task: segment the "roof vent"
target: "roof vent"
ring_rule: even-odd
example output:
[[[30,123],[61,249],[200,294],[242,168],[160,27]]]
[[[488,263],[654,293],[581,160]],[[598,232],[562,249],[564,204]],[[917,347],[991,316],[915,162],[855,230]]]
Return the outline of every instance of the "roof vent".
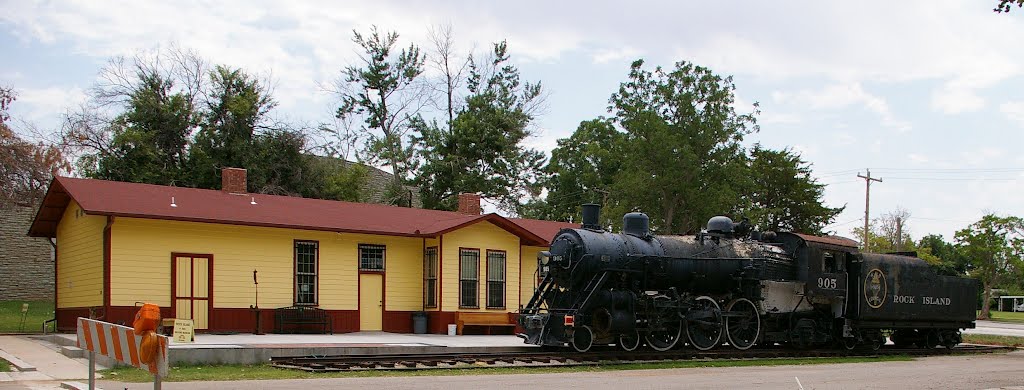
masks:
[[[633,212],[623,215],[623,233],[642,238],[649,236],[649,218],[646,214],[639,212]]]

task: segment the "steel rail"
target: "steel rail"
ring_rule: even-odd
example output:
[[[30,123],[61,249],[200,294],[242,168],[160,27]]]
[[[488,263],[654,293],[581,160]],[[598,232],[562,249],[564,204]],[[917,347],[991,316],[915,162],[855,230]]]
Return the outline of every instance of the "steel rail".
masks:
[[[521,367],[585,366],[704,360],[721,360],[787,358],[860,357],[903,355],[914,356],[956,355],[990,353],[1013,350],[1009,347],[971,345],[960,345],[953,349],[939,348],[928,349],[887,347],[876,350],[852,350],[818,349],[802,350],[786,348],[775,348],[742,350],[726,349],[706,351],[686,350],[626,352],[614,349],[599,350],[583,353],[564,351],[542,351],[490,353],[447,353],[413,354],[356,355],[288,357],[271,358],[272,366],[314,372],[362,371],[371,370],[410,370]]]

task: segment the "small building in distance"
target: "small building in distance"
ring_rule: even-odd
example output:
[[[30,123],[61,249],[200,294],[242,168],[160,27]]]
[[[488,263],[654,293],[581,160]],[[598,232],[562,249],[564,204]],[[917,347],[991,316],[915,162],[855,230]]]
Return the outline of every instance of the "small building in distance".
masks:
[[[430,332],[443,333],[460,313],[481,313],[509,324],[514,323],[514,312],[531,297],[536,283],[536,257],[560,229],[576,225],[559,222],[505,218],[496,214],[481,214],[478,195],[462,194],[457,212],[246,193],[245,169],[225,168],[221,191],[62,177],[55,177],[29,230],[30,236],[56,238],[56,308],[58,329],[73,330],[77,316],[96,316],[110,322],[130,324],[140,302],[159,304],[164,317],[193,319],[198,331],[223,332],[252,332],[257,318],[251,307],[266,309],[295,306],[310,306],[325,310],[336,332],[367,331],[411,332],[413,312],[427,311]],[[272,310],[261,311],[262,330],[270,331],[275,318]]]

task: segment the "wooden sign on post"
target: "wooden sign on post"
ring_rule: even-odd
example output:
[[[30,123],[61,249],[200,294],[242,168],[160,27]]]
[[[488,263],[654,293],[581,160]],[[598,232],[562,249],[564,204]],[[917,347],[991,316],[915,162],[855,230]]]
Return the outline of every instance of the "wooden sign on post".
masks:
[[[190,319],[175,319],[174,322],[173,338],[176,343],[189,343],[194,342],[194,322]]]

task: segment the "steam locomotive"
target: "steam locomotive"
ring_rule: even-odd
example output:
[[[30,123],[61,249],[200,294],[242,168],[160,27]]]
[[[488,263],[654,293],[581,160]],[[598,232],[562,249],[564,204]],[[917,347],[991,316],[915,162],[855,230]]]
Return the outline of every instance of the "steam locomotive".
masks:
[[[961,342],[960,329],[973,328],[979,287],[977,280],[939,275],[914,253],[877,254],[860,252],[855,241],[837,237],[821,237],[788,232],[755,232],[747,222],[736,223],[721,215],[710,219],[701,234],[682,236],[649,234],[649,218],[641,212],[624,215],[622,233],[605,232],[598,223],[600,210],[598,205],[584,205],[582,228],[563,229],[555,236],[549,249],[538,256],[538,285],[531,300],[519,310],[518,322],[523,332],[519,334],[527,344],[562,347],[568,345],[581,353],[599,345],[614,345],[631,352],[643,344],[662,352],[684,344],[704,351],[726,344],[741,351],[759,345],[779,344],[796,347],[879,348],[890,338],[897,346],[951,347]]]

